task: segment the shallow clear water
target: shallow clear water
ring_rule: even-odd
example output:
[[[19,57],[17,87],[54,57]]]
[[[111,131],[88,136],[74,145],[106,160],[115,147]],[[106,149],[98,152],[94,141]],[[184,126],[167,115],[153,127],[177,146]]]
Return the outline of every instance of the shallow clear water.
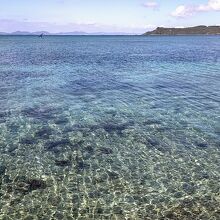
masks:
[[[220,219],[220,45],[220,36],[177,37],[140,37],[136,36],[110,37],[51,37],[47,36],[42,39],[35,37],[14,37],[1,36],[0,42],[0,219],[146,219]]]

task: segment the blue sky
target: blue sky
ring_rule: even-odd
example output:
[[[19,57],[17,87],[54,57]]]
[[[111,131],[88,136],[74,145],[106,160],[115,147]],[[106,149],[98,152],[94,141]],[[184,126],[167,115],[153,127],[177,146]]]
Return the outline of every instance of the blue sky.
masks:
[[[209,25],[220,25],[220,0],[196,0],[192,1],[186,0],[104,0],[0,0],[0,31],[10,32],[19,30],[26,31],[39,31],[62,32],[75,31],[98,32],[118,32],[141,33],[149,29],[153,29],[158,26],[177,27],[193,26],[202,24]]]

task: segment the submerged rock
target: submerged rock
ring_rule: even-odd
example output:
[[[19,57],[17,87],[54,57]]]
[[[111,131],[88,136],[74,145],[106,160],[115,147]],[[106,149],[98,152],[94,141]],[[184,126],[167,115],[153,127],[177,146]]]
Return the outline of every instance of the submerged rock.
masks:
[[[114,108],[109,108],[105,110],[105,113],[113,116],[113,117],[116,116],[117,112],[118,111]]]
[[[12,153],[19,147],[16,145],[10,145],[11,146],[8,146],[7,151],[8,153]]]
[[[66,118],[59,118],[55,120],[54,123],[58,125],[66,124],[70,121]]]
[[[158,146],[160,143],[157,139],[153,138],[147,138],[147,142],[152,146]]]
[[[86,164],[81,160],[79,160],[78,162],[77,160],[77,164],[76,167],[78,172],[82,171],[87,167],[89,166]]]
[[[17,124],[14,122],[10,123],[7,125],[8,130],[13,133],[17,133],[18,132],[20,127],[19,124]]]
[[[95,213],[99,214],[103,214],[104,213],[104,209],[100,207],[98,207],[95,209]]]
[[[111,123],[105,124],[102,126],[105,131],[109,133],[116,132],[118,134],[122,134],[122,130],[123,131],[129,127],[135,124],[133,123],[135,122],[125,122],[127,123],[117,124]]]
[[[35,139],[32,137],[23,137],[25,138],[21,138],[19,142],[22,144],[31,145],[35,143]]]
[[[35,219],[35,216],[31,215],[26,215],[28,216],[24,217],[24,220],[31,220]]]
[[[163,146],[159,146],[155,147],[155,149],[163,153],[170,153],[170,148],[166,145],[161,145]]]
[[[114,180],[119,178],[119,174],[113,171],[107,171],[107,173],[109,177],[110,180]]]
[[[72,145],[69,139],[64,139],[56,141],[51,141],[46,144],[46,148],[48,151],[52,151],[56,153],[57,153],[63,150],[63,148],[67,147],[65,146],[70,146]]]
[[[0,119],[3,118],[5,118],[10,115],[8,112],[0,112]]]
[[[113,213],[115,214],[122,215],[123,214],[123,210],[122,207],[118,206],[114,206],[113,209]]]
[[[207,148],[208,146],[208,144],[204,142],[203,142],[196,143],[197,146],[201,148]]]
[[[50,127],[42,127],[42,128],[38,130],[35,134],[35,137],[40,138],[44,138],[42,139],[46,138],[49,138],[50,135],[52,135],[53,131]]]
[[[1,164],[0,165],[0,176],[5,174],[6,168],[6,166]]]
[[[47,106],[39,106],[41,107],[37,106],[39,107],[34,107],[26,108],[21,111],[24,116],[36,119],[40,119],[40,120],[44,119],[47,120],[56,118],[56,115],[60,113],[59,112],[60,109],[55,108]]]
[[[12,185],[12,191],[13,189],[19,192],[26,193],[36,190],[41,189],[45,189],[47,186],[46,182],[40,179],[28,179],[24,176],[20,176],[15,179],[15,183],[14,188]]]
[[[95,199],[96,199],[100,197],[101,197],[101,195],[100,191],[96,190],[94,191],[92,191],[88,193],[89,198],[92,199],[90,198]]]
[[[114,153],[112,152],[114,151],[110,148],[104,147],[100,148],[99,147],[98,152],[101,154],[106,154],[106,155]]]
[[[31,191],[39,189],[45,189],[47,186],[45,181],[38,179],[29,179],[27,182],[29,191]]]
[[[157,120],[153,119],[147,119],[149,120],[145,120],[143,123],[144,126],[149,125],[156,125],[161,124],[161,122]]]
[[[0,116],[0,125],[2,123],[6,123],[6,118],[1,118]]]
[[[89,168],[89,164],[85,163],[82,157],[77,156],[76,159],[76,164],[75,169],[76,167],[76,172],[79,173],[86,169],[87,168]]]
[[[163,153],[170,153],[171,147],[167,144],[160,140],[157,140],[159,139],[152,137],[150,137],[146,139],[145,143],[146,147],[153,149],[155,149]]]
[[[177,192],[175,192],[173,196],[176,198],[180,198],[184,196],[183,192],[179,191]]]
[[[21,202],[21,198],[16,198],[12,200],[11,199],[10,206],[14,206],[20,203]]]
[[[89,145],[85,147],[85,151],[91,154],[94,153],[94,148],[90,145]]]
[[[195,188],[194,184],[190,183],[183,183],[182,186],[184,192],[188,194],[194,194],[196,190],[196,186]]]
[[[65,167],[66,166],[70,166],[71,165],[71,161],[69,160],[55,160],[55,165],[58,166]]]

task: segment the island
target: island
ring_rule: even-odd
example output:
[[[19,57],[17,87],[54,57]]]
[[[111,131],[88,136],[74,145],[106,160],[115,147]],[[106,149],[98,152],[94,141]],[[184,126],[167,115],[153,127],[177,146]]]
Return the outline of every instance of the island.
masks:
[[[173,28],[157,27],[155,30],[144,33],[143,35],[147,36],[158,35],[220,35],[220,26],[206,26],[202,25],[200,26],[191,27],[181,28]]]

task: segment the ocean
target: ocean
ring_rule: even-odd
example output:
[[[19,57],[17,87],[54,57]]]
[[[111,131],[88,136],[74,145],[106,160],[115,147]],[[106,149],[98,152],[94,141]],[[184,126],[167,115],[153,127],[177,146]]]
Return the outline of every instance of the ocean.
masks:
[[[156,36],[152,37],[138,36],[44,36],[42,39],[36,36],[0,36],[0,219],[28,220],[33,219],[52,220],[91,219],[132,220],[181,219],[220,219],[220,87],[220,36]]]

